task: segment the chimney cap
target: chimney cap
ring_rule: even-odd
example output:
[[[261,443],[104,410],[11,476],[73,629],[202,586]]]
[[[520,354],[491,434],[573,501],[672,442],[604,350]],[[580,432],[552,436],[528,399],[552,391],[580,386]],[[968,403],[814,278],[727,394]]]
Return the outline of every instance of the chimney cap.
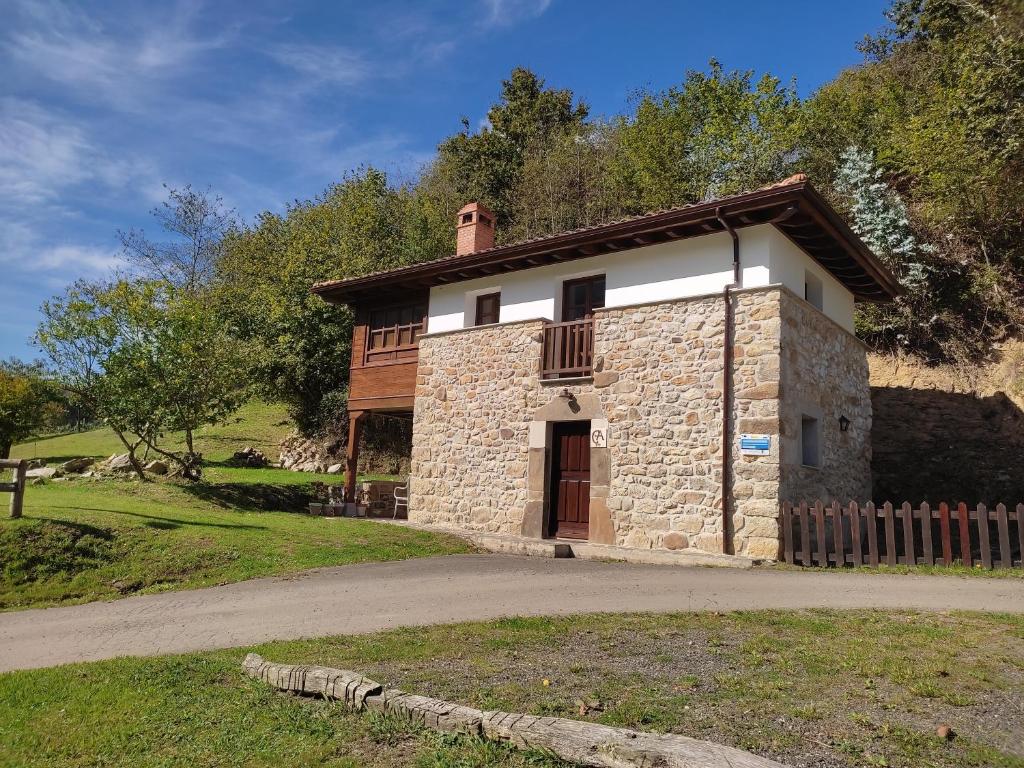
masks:
[[[495,227],[494,214],[485,206],[477,202],[470,202],[462,207],[457,214],[456,228],[457,232],[456,245],[456,255],[463,255],[489,249],[494,247],[495,233]]]
[[[458,212],[460,214],[468,212],[479,211],[486,213],[493,216],[492,211],[485,205],[474,200],[473,202],[469,202],[462,207]]]

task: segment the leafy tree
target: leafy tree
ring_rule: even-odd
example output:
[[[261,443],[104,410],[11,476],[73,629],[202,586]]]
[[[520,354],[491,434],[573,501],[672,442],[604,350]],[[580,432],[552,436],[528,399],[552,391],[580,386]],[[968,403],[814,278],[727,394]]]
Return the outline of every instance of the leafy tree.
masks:
[[[513,239],[516,225],[515,193],[530,149],[541,147],[566,134],[574,135],[583,125],[589,111],[586,105],[575,100],[571,91],[545,88],[544,80],[528,69],[516,67],[503,83],[499,100],[488,109],[487,122],[477,132],[472,132],[467,117],[462,120],[463,130],[440,143],[437,158],[420,183],[417,192],[432,199],[429,209],[441,218],[432,222],[437,231],[449,231],[456,212],[466,202],[472,200],[487,204],[496,214],[500,239]]]
[[[372,168],[352,175],[327,190],[320,198],[291,205],[283,216],[267,213],[260,216],[255,225],[227,237],[224,258],[220,261],[216,295],[239,336],[253,343],[254,375],[264,396],[286,402],[302,430],[311,433],[339,419],[345,408],[352,328],[351,311],[328,304],[309,290],[318,281],[359,275],[408,263],[413,257],[407,253],[409,209],[410,203],[407,192],[389,187],[386,175]]]
[[[161,281],[120,281],[109,284],[76,283],[62,296],[47,302],[43,308],[44,318],[36,334],[37,343],[46,352],[63,386],[103,419],[121,441],[139,478],[146,477],[136,452],[143,445],[171,460],[186,479],[199,479],[201,458],[194,449],[193,435],[200,426],[221,422],[243,403],[246,393],[244,369],[247,363],[243,348],[228,334],[226,327],[204,298]],[[185,451],[172,451],[161,442],[166,432],[184,431]]]
[[[146,476],[135,453],[143,439],[128,434],[128,427],[121,415],[111,412],[120,405],[115,396],[117,388],[108,383],[103,364],[115,348],[118,338],[118,325],[111,313],[105,309],[106,297],[110,289],[108,285],[79,280],[65,290],[64,294],[44,302],[40,310],[42,318],[36,330],[35,343],[47,357],[56,379],[75,404],[94,414],[108,425],[125,448],[134,471],[142,480]]]
[[[26,364],[14,359],[5,361],[0,361],[0,458],[4,459],[9,458],[11,449],[14,444],[30,436],[43,422],[45,407],[52,397],[43,376],[41,366]]]
[[[119,231],[123,254],[127,262],[145,278],[162,280],[181,289],[195,293],[211,279],[220,256],[223,237],[238,225],[234,212],[225,208],[222,198],[207,191],[194,191],[190,185],[178,190],[164,185],[168,196],[167,201],[151,211],[161,228],[172,239],[160,242],[149,239],[142,230]]]
[[[897,0],[887,13],[891,27],[860,45],[869,59],[863,66],[845,71],[815,94],[805,107],[802,141],[803,163],[815,181],[836,179],[846,148],[854,144],[871,151],[885,181],[903,196],[913,228],[934,246],[927,279],[910,286],[906,302],[914,306],[913,313],[894,313],[874,307],[861,314],[859,326],[868,339],[886,346],[900,344],[930,359],[971,362],[986,354],[993,344],[1020,328],[1024,257],[1024,151],[1024,6],[1008,0]],[[831,191],[833,202],[843,209],[851,200],[837,189]]]
[[[620,187],[627,191],[627,208],[636,213],[750,190],[784,177],[791,172],[798,148],[800,103],[793,86],[783,87],[780,80],[767,74],[755,83],[752,72],[725,72],[720,63],[711,59],[708,72],[688,71],[682,84],[658,93],[641,93],[633,116],[620,118],[620,145],[614,169]]]

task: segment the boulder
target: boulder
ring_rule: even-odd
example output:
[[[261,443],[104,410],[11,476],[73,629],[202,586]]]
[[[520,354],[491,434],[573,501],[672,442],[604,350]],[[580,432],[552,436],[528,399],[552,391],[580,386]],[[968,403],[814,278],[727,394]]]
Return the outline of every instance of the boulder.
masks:
[[[155,475],[166,475],[168,472],[168,466],[164,461],[158,460],[154,460],[146,464],[144,468],[145,471]]]
[[[129,472],[134,471],[128,453],[116,454],[110,457],[102,466],[103,469],[113,472]]]
[[[232,456],[231,463],[237,466],[259,468],[268,466],[269,462],[266,456],[260,451],[250,446],[247,446],[240,451],[235,452]]]
[[[41,478],[44,479],[53,479],[62,475],[62,473],[59,469],[51,467],[41,467],[28,470],[25,476],[29,479]]]
[[[38,458],[26,460],[26,469],[33,469],[40,468],[45,466],[45,460]]]
[[[80,457],[64,462],[61,466],[61,470],[66,473],[79,473],[83,471],[94,464],[95,460],[91,457]]]
[[[344,469],[344,465],[340,463],[336,463],[331,465],[327,469],[327,474],[341,474]]]

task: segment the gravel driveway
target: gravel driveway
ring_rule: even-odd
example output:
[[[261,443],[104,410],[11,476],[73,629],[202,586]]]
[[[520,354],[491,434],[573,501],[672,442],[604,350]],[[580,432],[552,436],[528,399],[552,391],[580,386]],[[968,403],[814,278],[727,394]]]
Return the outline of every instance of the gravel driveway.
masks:
[[[151,655],[248,645],[269,640],[373,632],[394,627],[490,619],[504,616],[609,612],[663,612],[776,608],[901,608],[923,610],[974,610],[1024,613],[1024,582],[1014,579],[889,575],[671,567],[490,555],[463,555],[317,569],[289,577],[266,578],[211,588],[143,596],[77,606],[0,613],[0,672],[130,655]]]

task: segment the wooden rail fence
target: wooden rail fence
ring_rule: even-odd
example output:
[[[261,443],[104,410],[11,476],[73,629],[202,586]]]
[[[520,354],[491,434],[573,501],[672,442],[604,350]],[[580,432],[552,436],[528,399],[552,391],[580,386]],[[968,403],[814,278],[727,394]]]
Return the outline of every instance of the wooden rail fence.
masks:
[[[6,492],[11,494],[9,512],[11,518],[18,518],[22,516],[27,464],[25,460],[0,459],[0,471],[8,469],[12,470],[12,482],[0,482],[0,492]]]
[[[951,565],[959,563],[966,567],[1001,568],[1024,567],[1021,554],[1024,549],[1024,503],[1011,510],[1001,503],[990,509],[982,504],[971,510],[962,502],[954,508],[943,502],[933,509],[927,502],[914,509],[906,502],[896,509],[890,502],[877,507],[871,501],[862,506],[853,501],[844,506],[835,501],[828,505],[818,501],[812,505],[783,502],[780,515],[783,557],[786,562],[806,566]]]

